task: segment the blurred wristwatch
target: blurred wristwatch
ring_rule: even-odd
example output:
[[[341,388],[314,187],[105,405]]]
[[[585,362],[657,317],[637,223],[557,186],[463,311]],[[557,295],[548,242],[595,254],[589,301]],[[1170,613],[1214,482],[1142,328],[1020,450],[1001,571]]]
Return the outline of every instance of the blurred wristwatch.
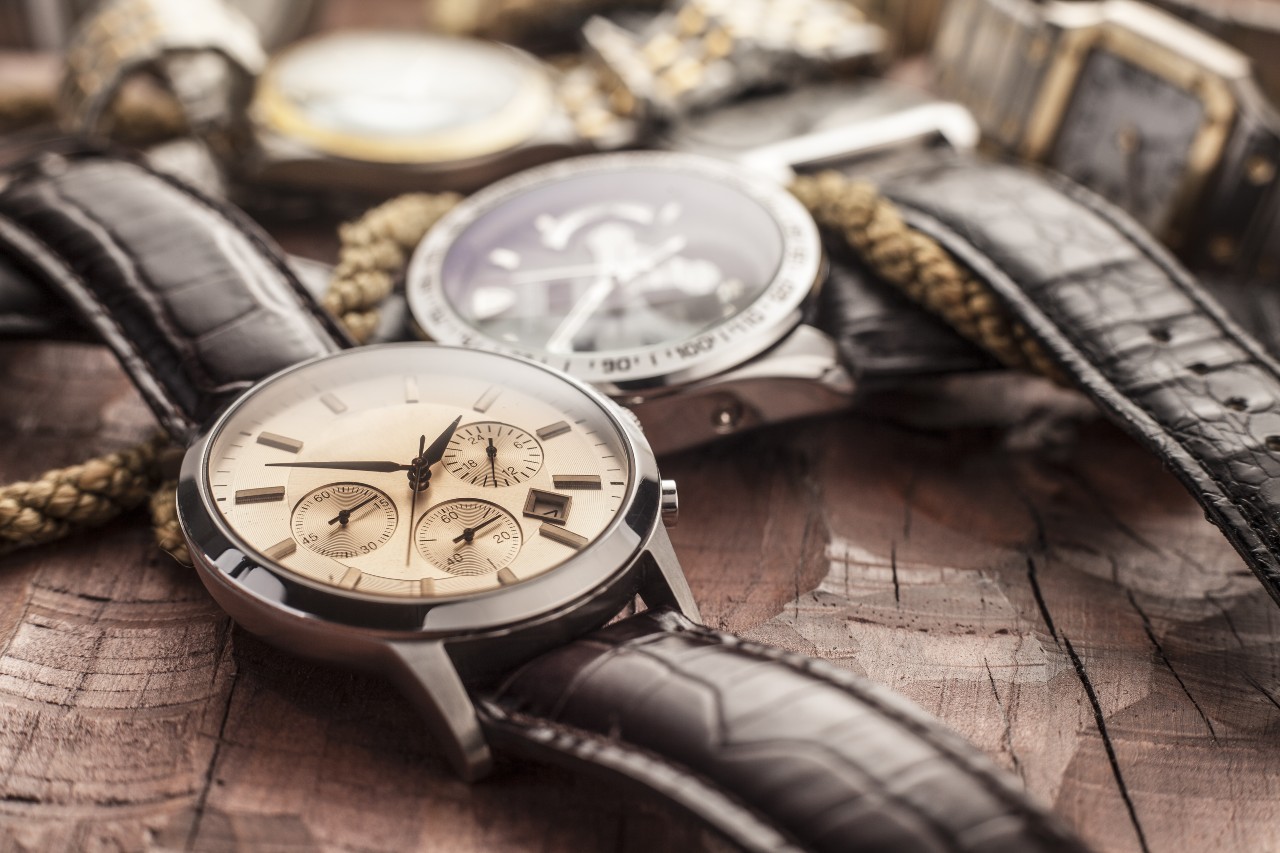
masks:
[[[1280,264],[1276,179],[1280,153],[1280,120],[1262,94],[1244,54],[1170,14],[1135,0],[1036,3],[1031,0],[955,0],[946,11],[934,46],[939,88],[972,108],[990,142],[1021,157],[1047,165],[1116,202],[1195,265],[1269,274]]]
[[[731,13],[699,0],[686,0],[678,12],[656,18],[638,37],[599,21],[590,25],[588,59],[561,70],[514,48],[472,40],[403,32],[343,31],[303,42],[267,60],[247,42],[248,24],[217,0],[110,0],[84,25],[68,65],[66,116],[70,129],[91,134],[101,110],[82,106],[90,100],[106,103],[124,78],[143,63],[153,63],[195,118],[193,126],[213,124],[221,131],[219,155],[236,185],[330,189],[363,194],[410,190],[469,190],[524,167],[577,153],[620,148],[638,143],[657,114],[646,108],[654,96],[690,108],[732,97],[783,67],[815,73],[830,64],[853,61],[881,48],[880,30],[838,0],[759,0],[733,5]],[[797,21],[824,12],[821,34]],[[150,11],[122,16],[123,9]]]
[[[962,108],[905,94],[897,87],[843,83],[753,100],[687,120],[663,138],[676,152],[626,152],[584,157],[519,173],[482,190],[443,216],[418,247],[406,275],[407,300],[420,332],[428,339],[532,357],[592,383],[634,410],[659,454],[760,425],[845,409],[864,391],[993,365],[952,332],[844,259],[828,263],[814,220],[785,188],[791,169],[852,162],[937,144],[962,150],[976,142],[977,129]]]

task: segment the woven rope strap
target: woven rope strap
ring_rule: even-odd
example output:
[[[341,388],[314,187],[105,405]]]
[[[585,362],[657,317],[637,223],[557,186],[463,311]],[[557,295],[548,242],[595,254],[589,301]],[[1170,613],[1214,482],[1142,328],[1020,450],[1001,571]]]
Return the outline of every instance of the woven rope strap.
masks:
[[[908,297],[944,320],[965,337],[987,350],[1008,366],[1037,372],[1065,384],[1064,377],[1022,323],[1007,312],[989,289],[946,252],[935,240],[907,226],[896,207],[869,182],[854,180],[836,172],[827,172],[795,179],[790,191],[808,208],[820,226],[841,239],[873,273],[902,290]]]

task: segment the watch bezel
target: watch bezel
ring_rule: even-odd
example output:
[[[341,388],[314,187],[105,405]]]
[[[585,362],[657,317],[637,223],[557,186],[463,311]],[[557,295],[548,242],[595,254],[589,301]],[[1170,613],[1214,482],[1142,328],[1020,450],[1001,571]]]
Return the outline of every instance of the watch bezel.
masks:
[[[511,46],[471,39],[423,33],[370,30],[345,30],[301,40],[272,56],[258,78],[249,111],[250,119],[262,131],[299,143],[322,154],[357,161],[393,165],[435,165],[474,160],[510,150],[535,137],[555,112],[554,86],[549,69],[529,54]],[[282,93],[276,80],[281,68],[300,52],[324,42],[356,36],[422,40],[425,50],[433,43],[461,47],[478,55],[521,69],[523,83],[503,109],[475,123],[400,140],[380,140],[359,134],[320,127],[313,122]]]
[[[495,183],[459,204],[436,224],[414,251],[406,273],[406,295],[417,329],[428,340],[520,356],[562,370],[614,396],[635,395],[703,380],[747,361],[776,344],[801,322],[803,306],[815,293],[823,278],[824,256],[818,227],[804,206],[777,182],[722,160],[688,153],[634,151],[581,156],[530,169]],[[781,261],[772,278],[750,305],[716,326],[682,341],[615,351],[566,354],[532,350],[493,339],[461,317],[443,292],[442,271],[448,252],[460,234],[485,215],[519,195],[571,178],[617,172],[638,167],[688,173],[729,185],[762,206],[772,217],[782,238]],[[715,341],[709,350],[679,351],[682,344],[707,338]],[[617,366],[625,358],[627,367]]]
[[[234,618],[256,631],[305,653],[317,630],[345,632],[367,639],[457,640],[510,633],[586,602],[639,570],[639,561],[659,527],[661,486],[655,458],[637,427],[618,413],[617,406],[588,385],[538,363],[517,359],[570,385],[591,399],[615,428],[628,454],[630,481],[622,510],[583,551],[540,575],[509,587],[445,598],[391,598],[328,586],[298,575],[257,551],[237,534],[215,508],[209,480],[209,456],[215,438],[257,389],[325,360],[382,350],[429,347],[462,358],[508,356],[423,342],[408,342],[349,350],[305,361],[265,378],[220,415],[185,453],[177,493],[178,516],[196,568],[212,594]]]
[[[1047,67],[1019,152],[1025,159],[1044,162],[1050,157],[1074,97],[1084,68],[1094,50],[1107,52],[1148,72],[1195,97],[1204,109],[1204,117],[1188,151],[1186,173],[1174,194],[1167,220],[1157,229],[1167,244],[1176,247],[1186,241],[1196,206],[1225,151],[1239,107],[1233,85],[1250,75],[1248,60],[1241,53],[1164,12],[1130,0],[1104,0],[1098,18],[1082,26],[1075,20],[1081,10],[1068,7],[1063,12],[1063,31]]]

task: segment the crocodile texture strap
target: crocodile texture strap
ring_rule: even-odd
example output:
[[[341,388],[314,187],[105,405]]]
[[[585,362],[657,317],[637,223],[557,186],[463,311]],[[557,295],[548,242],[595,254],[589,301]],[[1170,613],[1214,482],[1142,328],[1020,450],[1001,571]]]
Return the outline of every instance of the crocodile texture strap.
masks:
[[[0,256],[60,295],[115,352],[168,431],[178,440],[189,441],[203,424],[257,380],[300,361],[335,351],[346,344],[346,337],[298,281],[268,237],[242,214],[134,161],[111,156],[84,154],[67,156],[48,155],[15,171],[0,192]]]
[[[1001,164],[950,158],[937,159],[879,178],[880,191],[897,203],[907,223],[936,240],[989,286],[1001,303],[1028,328],[1050,356],[1121,426],[1160,457],[1204,507],[1207,518],[1222,530],[1275,598],[1280,601],[1280,377],[1280,366],[1137,224],[1099,197],[1061,178]]]
[[[907,380],[999,367],[996,360],[952,330],[946,323],[921,309],[903,294],[872,276],[851,260],[841,258],[832,262],[830,275],[821,292],[814,324],[835,339],[842,364],[861,390],[870,390],[879,385],[891,386]]]
[[[753,851],[828,851],[844,853],[1013,853],[1084,850],[1056,821],[1028,800],[1016,783],[970,745],[903,698],[837,667],[700,627],[673,612],[659,611],[631,617],[544,655],[518,670],[478,708],[493,745],[642,783],[700,817],[742,848]]]

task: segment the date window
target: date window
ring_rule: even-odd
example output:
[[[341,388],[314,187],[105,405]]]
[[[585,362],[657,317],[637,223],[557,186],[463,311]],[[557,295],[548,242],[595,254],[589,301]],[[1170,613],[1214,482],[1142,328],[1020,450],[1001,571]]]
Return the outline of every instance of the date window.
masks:
[[[565,524],[569,515],[571,500],[570,496],[538,489],[530,489],[523,510],[525,516],[561,525]]]

